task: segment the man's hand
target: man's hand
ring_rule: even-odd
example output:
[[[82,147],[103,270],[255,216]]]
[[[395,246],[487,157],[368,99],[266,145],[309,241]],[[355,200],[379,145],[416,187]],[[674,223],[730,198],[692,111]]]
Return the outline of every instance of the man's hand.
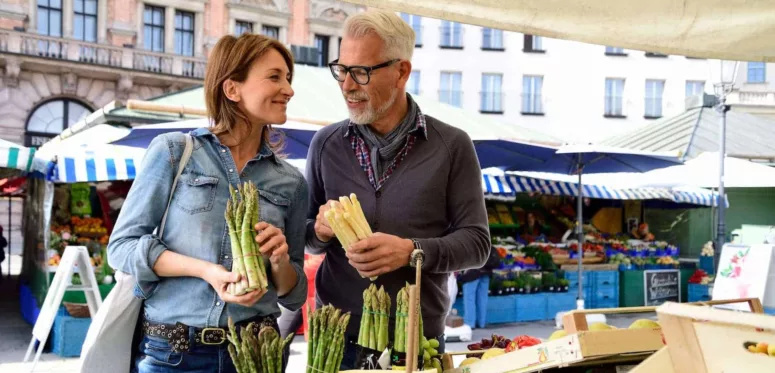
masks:
[[[330,199],[326,204],[320,206],[318,216],[317,214],[315,225],[314,227],[316,236],[321,242],[328,242],[335,237],[335,235],[326,218],[325,217],[325,213],[330,209],[328,204],[332,201]]]
[[[352,245],[347,252],[347,256],[351,265],[358,270],[363,277],[373,277],[394,271],[409,264],[411,254],[414,249],[413,241],[395,236],[381,233],[375,233],[375,234]]]

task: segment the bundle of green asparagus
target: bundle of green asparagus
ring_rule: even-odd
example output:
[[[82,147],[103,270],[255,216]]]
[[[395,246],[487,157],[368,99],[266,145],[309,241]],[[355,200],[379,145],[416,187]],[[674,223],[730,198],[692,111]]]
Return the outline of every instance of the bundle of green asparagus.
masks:
[[[393,350],[398,352],[405,353],[406,351],[406,336],[408,320],[409,302],[409,297],[408,286],[400,290],[396,297],[396,320],[394,334],[394,339]]]
[[[229,186],[231,197],[226,206],[225,217],[227,224],[231,243],[233,260],[232,271],[240,274],[241,282],[229,285],[228,290],[230,294],[241,295],[259,289],[266,289],[268,285],[267,274],[263,258],[255,241],[255,232],[254,227],[259,218],[259,211],[258,190],[252,182],[248,181],[240,186],[236,192],[233,187]]]
[[[366,219],[357,196],[352,192],[349,197],[343,196],[339,198],[339,202],[331,201],[329,205],[329,210],[325,213],[325,217],[329,225],[344,248],[346,249],[355,243],[372,235],[373,233]],[[373,277],[369,279],[374,282],[378,277]]]
[[[283,373],[283,352],[287,345],[291,343],[295,334],[290,334],[285,340],[281,340],[280,336],[274,328],[270,326],[263,326],[257,337],[253,335],[254,323],[251,323],[246,327],[241,328],[239,336],[230,317],[229,320],[229,329],[230,333],[227,337],[230,343],[228,350],[238,373]]]
[[[344,351],[344,334],[350,319],[350,313],[346,313],[342,314],[340,310],[328,305],[311,312],[307,312],[310,318],[309,327],[309,332],[307,373],[338,373],[340,367]]]
[[[387,348],[389,335],[388,334],[388,326],[391,303],[391,299],[382,286],[378,291],[373,283],[363,293],[364,304],[359,333],[358,345],[377,351],[383,351]]]

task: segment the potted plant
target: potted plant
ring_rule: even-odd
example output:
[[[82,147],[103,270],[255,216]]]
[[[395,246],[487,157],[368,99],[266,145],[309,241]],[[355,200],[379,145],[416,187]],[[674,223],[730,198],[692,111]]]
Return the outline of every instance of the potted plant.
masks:
[[[542,276],[542,281],[543,289],[546,291],[551,292],[555,292],[555,289],[557,285],[556,283],[557,279],[555,274],[546,272]]]
[[[569,288],[569,281],[566,279],[561,279],[557,282],[559,283],[559,288],[560,288],[562,292],[568,292]]]

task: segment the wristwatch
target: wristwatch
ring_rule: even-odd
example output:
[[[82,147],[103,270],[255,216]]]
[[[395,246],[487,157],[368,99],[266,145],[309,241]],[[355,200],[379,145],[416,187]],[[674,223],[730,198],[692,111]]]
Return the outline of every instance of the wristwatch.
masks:
[[[413,245],[414,245],[414,249],[411,254],[410,259],[410,266],[415,267],[418,259],[424,262],[425,256],[424,252],[420,243],[417,239],[412,239]]]

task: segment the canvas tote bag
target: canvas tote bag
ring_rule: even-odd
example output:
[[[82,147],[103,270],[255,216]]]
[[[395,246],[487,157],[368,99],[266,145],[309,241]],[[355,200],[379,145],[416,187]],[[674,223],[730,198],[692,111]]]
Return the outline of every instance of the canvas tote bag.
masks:
[[[135,280],[130,274],[116,271],[115,276],[116,284],[103,302],[97,313],[93,317],[82,348],[80,359],[81,373],[102,373],[107,372],[126,373],[130,372],[133,344],[133,338],[139,316],[143,306],[143,300],[134,296]],[[170,204],[180,176],[193,151],[193,139],[190,135],[186,135],[186,142],[176,175],[173,181],[167,206],[160,225],[157,231],[157,236],[162,238]]]

